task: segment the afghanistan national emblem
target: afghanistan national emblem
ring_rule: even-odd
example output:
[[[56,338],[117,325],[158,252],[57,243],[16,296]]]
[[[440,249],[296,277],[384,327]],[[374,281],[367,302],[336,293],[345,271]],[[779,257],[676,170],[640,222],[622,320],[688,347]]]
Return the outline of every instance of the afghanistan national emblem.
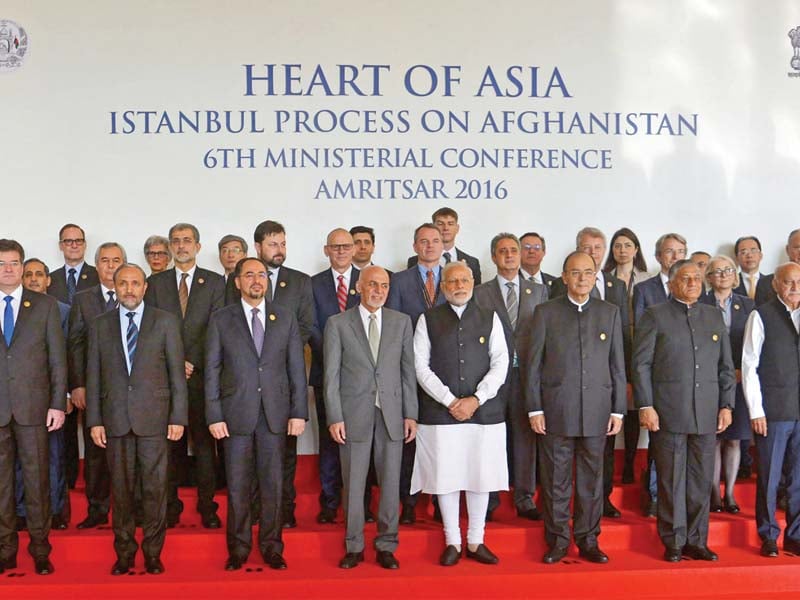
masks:
[[[23,28],[13,21],[4,19],[0,19],[0,72],[12,71],[21,67],[28,52],[29,48],[29,41],[27,33]]]

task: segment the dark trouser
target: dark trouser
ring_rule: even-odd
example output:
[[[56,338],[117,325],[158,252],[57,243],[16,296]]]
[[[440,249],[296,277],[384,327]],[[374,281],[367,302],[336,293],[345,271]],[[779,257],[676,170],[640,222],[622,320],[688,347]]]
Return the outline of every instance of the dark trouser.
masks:
[[[48,433],[49,459],[49,471],[51,514],[56,515],[62,514],[66,506],[67,488],[64,467],[64,435],[63,427],[61,429]],[[16,512],[17,516],[26,517],[22,468],[20,457],[16,456],[15,473],[16,473],[15,486]]]
[[[368,478],[373,452],[376,477],[381,490],[377,519],[377,535],[374,541],[375,550],[394,552],[398,546],[399,494],[399,474],[402,457],[403,440],[392,440],[389,435],[381,411],[376,408],[375,412],[373,432],[370,440],[355,442],[349,440],[340,447],[344,496],[346,531],[345,545],[347,552],[361,552],[364,548],[365,505],[364,500],[365,491],[368,491]]]
[[[609,498],[613,490],[613,479],[615,467],[615,444],[616,436],[605,436],[605,443],[603,455],[603,472],[602,476],[603,482],[603,495],[605,499]]]
[[[624,457],[624,463],[625,469],[633,470],[640,434],[640,430],[638,410],[628,410],[623,424],[625,448]]]
[[[106,450],[94,444],[91,438],[89,428],[86,427],[84,422],[83,430],[84,448],[84,467],[85,491],[88,502],[88,517],[107,517],[109,511],[110,501],[111,478],[106,455]]]
[[[741,456],[740,467],[750,469],[752,469],[753,459],[750,453],[750,448],[753,442],[749,439],[744,439],[740,441]]]
[[[757,532],[762,540],[777,540],[781,530],[775,517],[778,489],[782,473],[784,473],[788,500],[787,504],[786,519],[787,526],[784,539],[800,543],[800,421],[767,421],[767,436],[755,435],[755,442],[758,449],[758,463],[756,509]]]
[[[515,505],[518,510],[523,511],[535,508],[533,498],[536,488],[537,444],[537,437],[530,425],[520,383],[519,368],[514,367],[511,371],[507,385],[509,386],[507,413],[507,419],[510,424],[509,430],[512,460],[511,470],[514,489],[513,496]]]
[[[716,440],[716,434],[680,434],[662,430],[657,432],[650,432],[650,446],[658,474],[658,494],[657,528],[664,547],[677,550],[685,545],[706,546],[707,540],[711,492],[713,480]]]
[[[246,560],[252,548],[251,505],[253,474],[257,476],[260,504],[258,546],[263,556],[270,552],[283,553],[281,507],[283,476],[283,458],[287,436],[285,429],[278,433],[270,431],[262,408],[253,433],[245,435],[231,435],[224,439],[226,467],[228,486],[228,509],[226,529],[228,555]]]
[[[287,436],[284,453],[283,468],[282,512],[284,516],[288,516],[294,513],[296,506],[296,492],[295,481],[297,462],[297,436]]]
[[[400,479],[400,498],[403,506],[415,507],[421,493],[411,494],[410,492],[411,480],[415,458],[416,444],[416,440],[403,445],[401,466]]]
[[[314,387],[314,392],[318,425],[319,453],[319,472],[321,488],[319,499],[321,508],[336,510],[341,503],[342,483],[339,450],[338,444],[331,437],[328,429],[322,387]]]
[[[48,540],[51,522],[49,470],[49,447],[47,431],[45,425],[29,426],[21,426],[12,419],[9,424],[0,428],[0,561],[16,557],[18,548],[18,535],[16,531],[14,469],[16,453],[20,458],[24,491],[24,498],[30,542],[27,550],[35,558],[47,558],[52,550]]]
[[[73,410],[71,413],[66,415],[64,424],[61,429],[64,431],[64,468],[67,485],[71,489],[75,487],[79,471],[79,448],[77,434],[78,436],[78,410]]]
[[[600,521],[602,513],[603,470],[603,454],[607,436],[577,437],[566,437],[548,433],[540,437],[541,465],[541,485],[546,542],[550,548],[566,548],[570,541],[569,521],[573,482],[573,459],[575,467],[574,537],[579,548],[597,546],[597,538],[600,533]]]
[[[142,550],[146,560],[160,557],[166,534],[166,518],[168,443],[165,435],[149,436],[137,436],[131,432],[123,436],[108,438],[106,453],[111,477],[111,486],[113,498],[112,525],[114,533],[114,546],[118,559],[128,562],[132,560],[138,548],[135,538],[135,503],[137,471],[141,473],[142,488],[143,532]]]

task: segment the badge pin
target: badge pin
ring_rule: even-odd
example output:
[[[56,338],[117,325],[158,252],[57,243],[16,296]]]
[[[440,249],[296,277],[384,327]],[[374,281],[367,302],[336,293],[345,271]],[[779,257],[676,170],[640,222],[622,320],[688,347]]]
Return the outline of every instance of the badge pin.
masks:
[[[206,281],[202,278],[199,278],[198,281],[199,284],[202,284]]]
[[[613,287],[613,283],[610,281],[607,282],[607,287],[609,288]]]
[[[712,340],[715,342],[719,340],[719,336],[717,334],[713,334],[712,336]]]
[[[482,335],[479,339],[480,344],[484,344],[485,342],[485,337],[483,336]]]
[[[740,310],[740,305],[738,304],[734,304],[734,306],[733,306],[735,310]]]
[[[532,293],[530,289],[526,289],[525,292],[525,293],[530,295]]]
[[[354,296],[356,293],[357,292],[353,289],[352,288],[349,292],[351,296]]]
[[[87,278],[87,273],[86,275],[85,273],[81,275],[81,279],[84,280],[88,279]]]
[[[599,336],[602,341],[605,341],[607,337],[606,333],[602,332],[604,333],[600,333],[600,336]]]
[[[276,319],[276,315],[273,313],[272,312],[269,316],[269,320],[271,321],[275,321]]]
[[[285,281],[281,281],[279,284],[279,287],[283,288],[286,287],[286,283]]]
[[[31,305],[30,301],[27,301],[27,300],[23,302],[23,306],[27,308],[31,306]]]

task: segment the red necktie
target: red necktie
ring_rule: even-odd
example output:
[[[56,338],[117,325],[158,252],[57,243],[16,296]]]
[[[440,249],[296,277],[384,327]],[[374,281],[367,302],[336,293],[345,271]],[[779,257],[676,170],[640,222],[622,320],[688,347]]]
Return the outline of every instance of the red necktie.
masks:
[[[348,292],[347,288],[344,283],[344,279],[343,275],[339,275],[338,278],[337,294],[336,292],[340,312],[344,312],[346,308],[347,302],[347,296]]]

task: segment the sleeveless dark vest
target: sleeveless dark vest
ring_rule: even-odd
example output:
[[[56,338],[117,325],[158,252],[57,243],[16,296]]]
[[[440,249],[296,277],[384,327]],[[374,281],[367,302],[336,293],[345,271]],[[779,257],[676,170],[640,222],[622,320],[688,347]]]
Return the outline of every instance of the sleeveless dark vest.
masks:
[[[493,311],[483,310],[471,299],[460,319],[449,304],[444,304],[425,312],[427,331],[431,345],[430,367],[457,398],[472,395],[490,367],[489,352],[489,343],[493,322]],[[446,407],[432,398],[420,388],[419,423],[430,425],[462,424],[452,417]],[[505,404],[499,396],[484,403],[466,423],[483,424],[497,424],[505,421]]]
[[[776,298],[756,308],[763,320],[765,337],[760,356],[758,371],[762,394],[764,411],[769,421],[793,421],[800,420],[800,340],[786,307]]]

